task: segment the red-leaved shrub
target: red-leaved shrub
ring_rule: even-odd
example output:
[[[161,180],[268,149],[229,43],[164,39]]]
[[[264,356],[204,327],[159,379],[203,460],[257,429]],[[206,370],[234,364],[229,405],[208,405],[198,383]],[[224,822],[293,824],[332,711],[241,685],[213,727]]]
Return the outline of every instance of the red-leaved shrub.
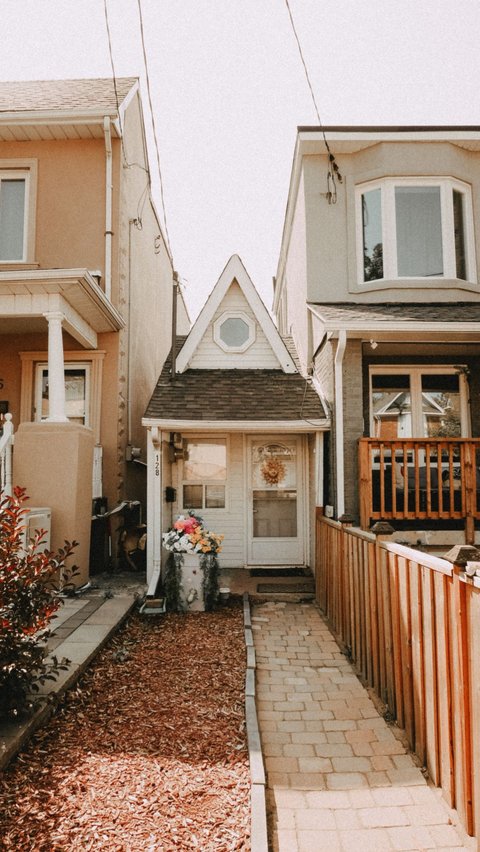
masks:
[[[4,495],[0,496],[0,718],[17,718],[31,711],[35,703],[33,695],[46,680],[55,680],[60,670],[68,667],[68,661],[59,661],[54,657],[47,658],[47,643],[52,632],[49,628],[50,621],[64,602],[58,591],[68,588],[76,571],[74,567],[66,569],[66,560],[72,555],[76,542],[65,542],[65,546],[56,553],[42,548],[46,531],[36,530],[34,538],[24,550],[22,538],[27,510],[23,506],[26,499],[25,489],[16,488],[12,497]]]

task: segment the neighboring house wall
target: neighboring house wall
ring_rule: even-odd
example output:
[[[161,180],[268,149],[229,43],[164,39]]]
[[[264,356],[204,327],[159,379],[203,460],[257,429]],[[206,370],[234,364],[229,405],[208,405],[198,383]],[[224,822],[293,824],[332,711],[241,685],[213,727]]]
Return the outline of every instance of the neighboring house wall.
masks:
[[[324,196],[327,164],[325,156],[304,156],[303,169],[305,188],[307,256],[308,301],[327,302],[355,301],[370,302],[429,302],[433,296],[436,302],[456,300],[466,301],[477,300],[480,292],[479,286],[446,279],[435,279],[431,287],[413,279],[403,279],[401,285],[394,281],[385,283],[367,282],[363,285],[358,284],[356,240],[355,185],[384,177],[451,176],[471,185],[472,191],[474,221],[478,221],[480,213],[480,159],[477,155],[445,142],[401,142],[377,144],[354,154],[340,154],[337,158],[344,181],[338,188],[338,199],[335,205],[329,204]],[[480,228],[475,231],[477,274],[480,255]]]
[[[198,369],[216,369],[224,367],[228,369],[246,369],[250,368],[259,369],[280,369],[279,363],[264,333],[256,319],[254,314],[242,292],[240,287],[235,281],[228,290],[204,335],[189,364],[189,368]],[[247,316],[255,325],[255,341],[246,351],[238,353],[226,352],[214,341],[214,327],[216,320],[229,311],[235,312],[239,311]]]
[[[281,277],[277,280],[276,287],[281,294],[279,303],[276,313],[279,330],[282,335],[294,337],[298,355],[303,371],[306,371],[311,354],[309,350],[309,326],[307,312],[305,306],[307,299],[307,269],[306,236],[307,222],[305,212],[306,203],[303,177],[300,183],[293,215],[292,226],[287,252],[287,256]]]
[[[358,440],[363,434],[362,364],[362,344],[360,340],[348,341],[345,351],[343,362],[343,386],[344,450],[345,492],[345,511],[357,518],[358,514],[358,494],[359,490],[358,471]]]

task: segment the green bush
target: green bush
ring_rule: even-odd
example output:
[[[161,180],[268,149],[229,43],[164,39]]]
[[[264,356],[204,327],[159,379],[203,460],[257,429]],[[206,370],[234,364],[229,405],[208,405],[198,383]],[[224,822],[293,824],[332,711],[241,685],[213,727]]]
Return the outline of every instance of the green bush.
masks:
[[[67,661],[60,662],[54,657],[47,660],[48,651],[47,644],[52,632],[49,628],[50,621],[64,602],[58,591],[71,586],[71,581],[76,572],[77,568],[66,569],[66,561],[72,554],[77,542],[65,542],[65,547],[54,553],[42,548],[46,532],[38,529],[25,551],[22,546],[22,533],[25,527],[25,489],[16,488],[13,497],[2,495],[0,499],[0,718],[17,718],[30,713],[35,704],[34,693],[48,680],[55,680],[61,670],[68,667]]]

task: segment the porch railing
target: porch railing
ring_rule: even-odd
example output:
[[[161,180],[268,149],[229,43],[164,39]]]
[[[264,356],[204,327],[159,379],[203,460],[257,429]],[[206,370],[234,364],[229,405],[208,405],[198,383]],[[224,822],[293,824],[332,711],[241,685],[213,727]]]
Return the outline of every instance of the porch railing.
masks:
[[[12,463],[13,433],[12,413],[6,413],[1,437],[0,438],[0,492],[5,494],[11,496],[13,492]]]
[[[467,540],[472,538],[475,519],[480,518],[480,439],[445,438],[403,439],[388,440],[369,438],[359,440],[360,518],[362,528],[367,529],[374,520],[464,520],[467,528]]]

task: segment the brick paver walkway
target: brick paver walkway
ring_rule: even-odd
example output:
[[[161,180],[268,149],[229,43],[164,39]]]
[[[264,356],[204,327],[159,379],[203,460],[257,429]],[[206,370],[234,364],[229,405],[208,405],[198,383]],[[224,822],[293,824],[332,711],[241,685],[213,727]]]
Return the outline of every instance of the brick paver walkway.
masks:
[[[252,619],[257,662],[257,709],[268,783],[267,798],[269,813],[271,845],[275,852],[309,852],[348,850],[356,852],[380,850],[475,849],[476,843],[465,835],[454,812],[448,809],[437,790],[429,786],[400,741],[378,712],[333,637],[317,608],[312,604],[290,604],[270,602],[254,607]]]

